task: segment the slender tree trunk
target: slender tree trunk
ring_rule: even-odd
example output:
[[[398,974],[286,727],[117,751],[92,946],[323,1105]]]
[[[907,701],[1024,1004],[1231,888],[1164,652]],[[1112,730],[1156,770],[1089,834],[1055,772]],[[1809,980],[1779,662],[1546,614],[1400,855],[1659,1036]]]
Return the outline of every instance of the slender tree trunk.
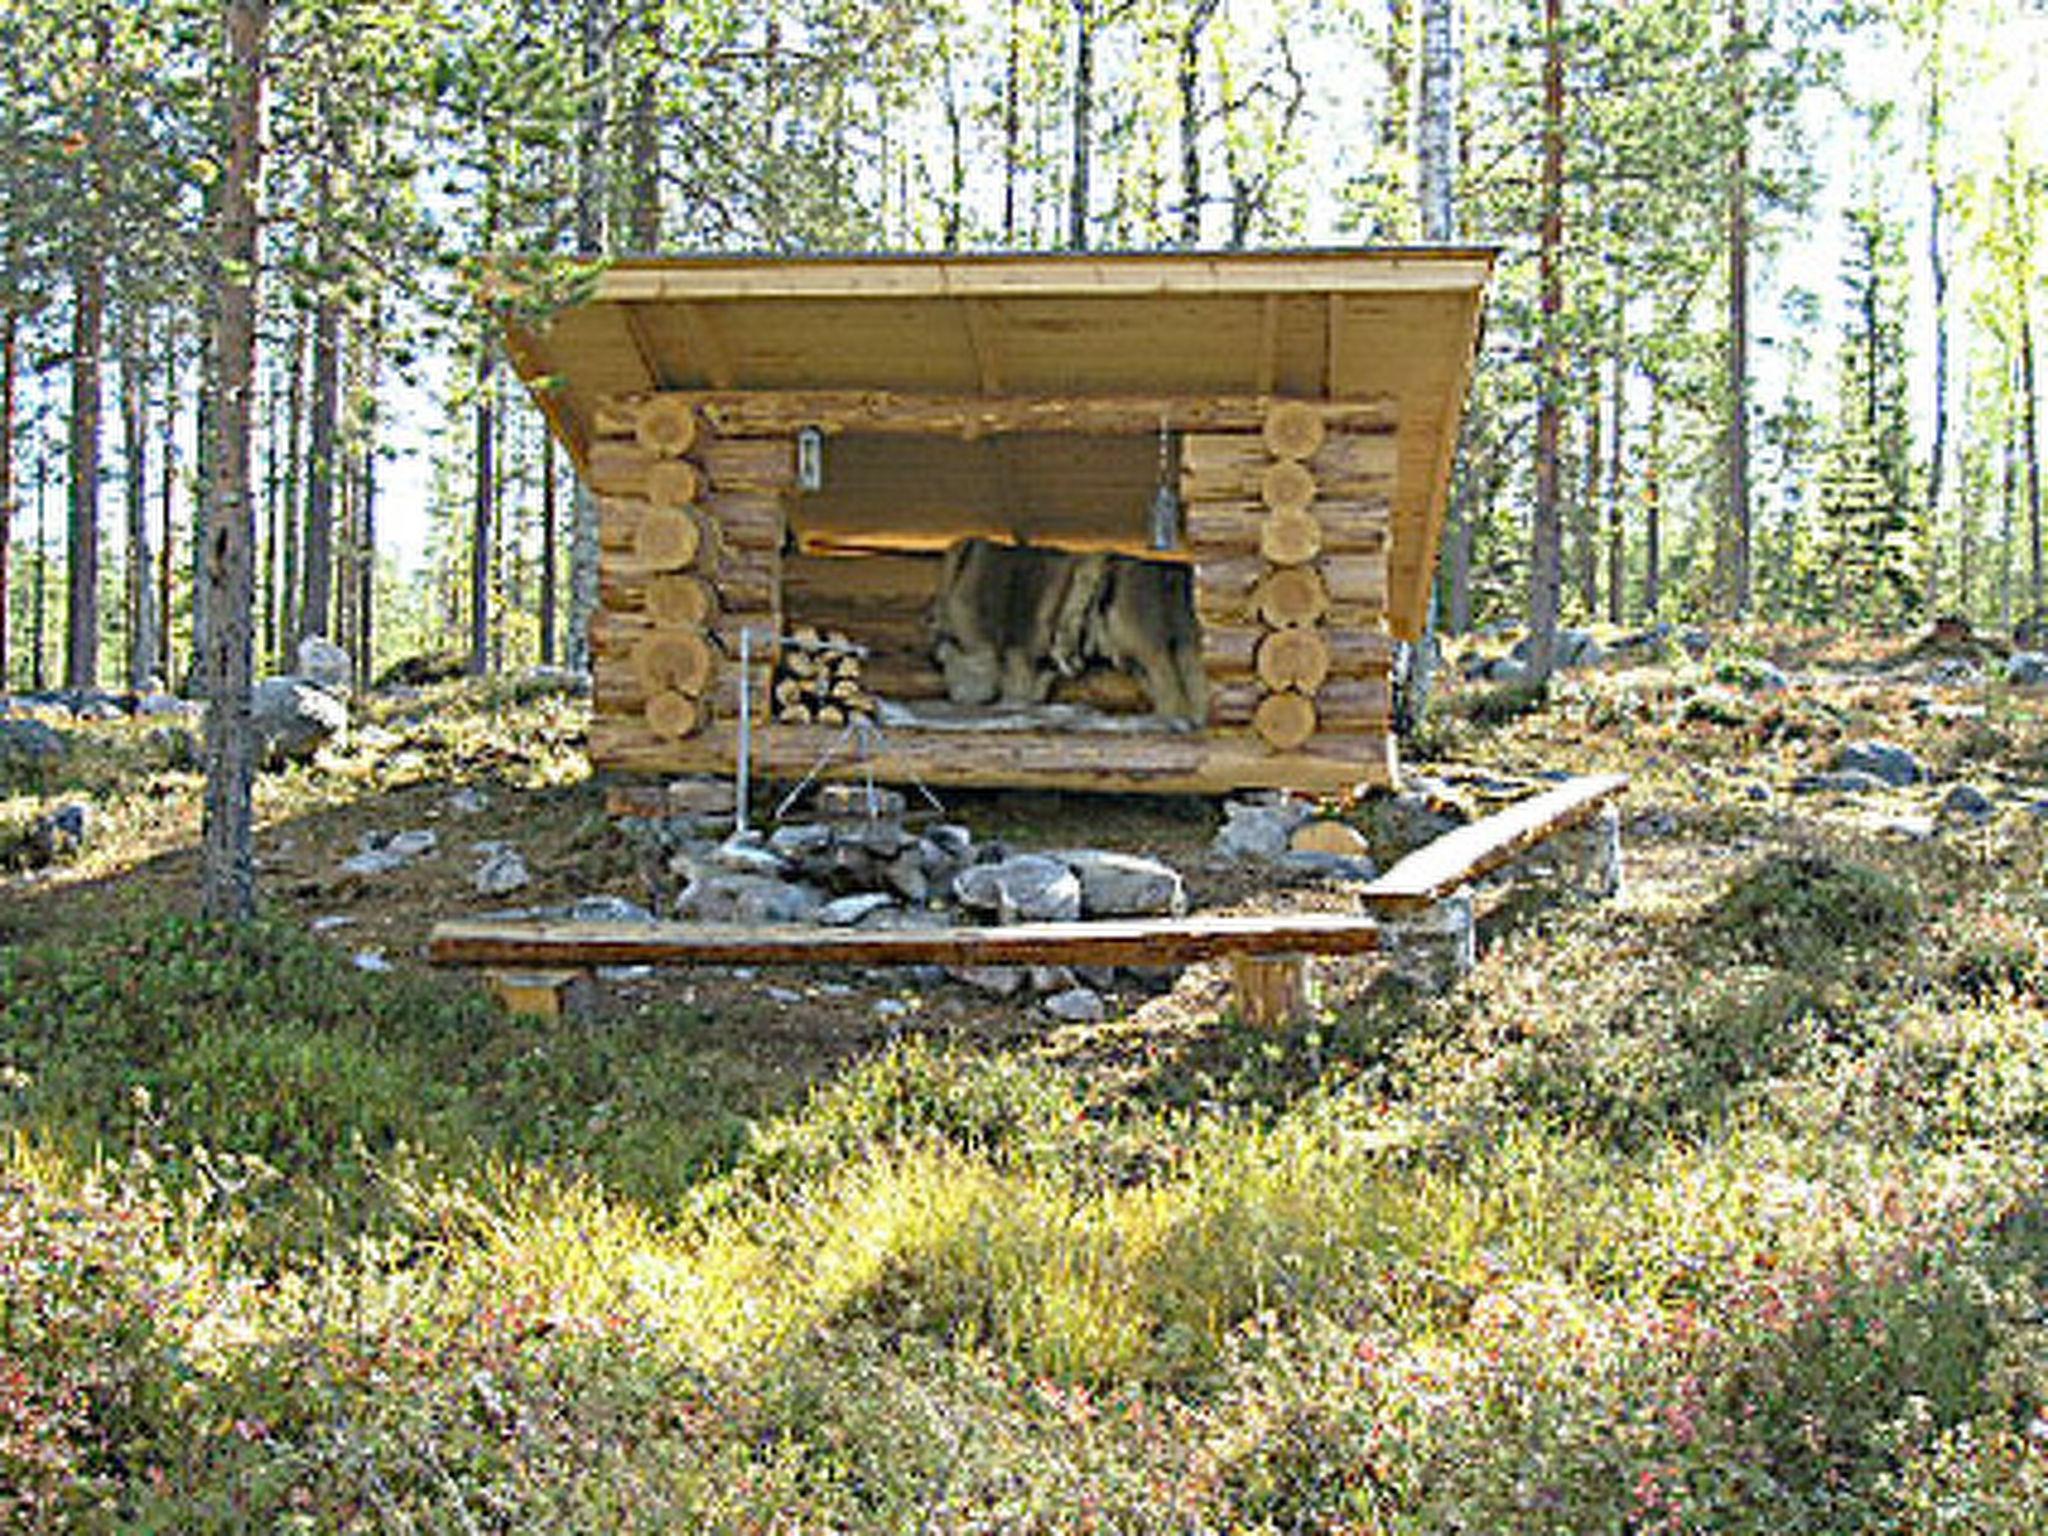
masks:
[[[1199,247],[1202,236],[1204,199],[1200,136],[1203,114],[1201,86],[1201,49],[1204,35],[1215,15],[1221,0],[1194,0],[1183,19],[1178,39],[1176,81],[1179,105],[1180,243],[1189,248]]]
[[[551,666],[556,662],[557,594],[556,588],[558,559],[557,542],[559,499],[556,451],[551,433],[543,433],[541,443],[542,494],[541,499],[541,542],[539,584],[539,660],[543,666]]]
[[[35,573],[31,617],[32,657],[31,674],[33,690],[40,692],[47,687],[47,609],[49,584],[47,495],[50,466],[46,449],[37,454],[36,483],[34,559]]]
[[[1646,618],[1654,624],[1661,608],[1662,578],[1662,394],[1660,385],[1652,385],[1644,467],[1644,548],[1645,562],[1643,605]]]
[[[659,85],[666,49],[660,0],[642,0],[639,20],[640,57],[637,62],[628,121],[630,144],[630,240],[637,253],[658,255],[662,239],[661,156]]]
[[[295,639],[333,636],[334,531],[339,459],[340,375],[343,343],[341,306],[331,290],[332,271],[324,259],[320,276],[322,288],[315,305],[312,324],[307,474],[302,552],[303,582]],[[331,215],[330,197],[316,191],[315,206]]]
[[[375,307],[358,333],[362,346],[362,372],[356,413],[357,513],[355,563],[357,590],[354,631],[351,648],[357,690],[366,692],[374,675],[373,655],[376,636],[376,572],[378,402],[385,319],[382,307]]]
[[[294,317],[287,371],[287,441],[280,495],[283,504],[280,561],[281,644],[273,662],[281,671],[291,664],[287,653],[301,631],[304,510],[307,454],[306,365],[310,329],[302,309]]]
[[[10,623],[12,614],[11,557],[15,508],[16,469],[15,450],[19,353],[18,318],[12,307],[0,308],[0,693],[10,687]],[[10,269],[14,263],[14,240],[10,236],[8,258]]]
[[[590,259],[602,254],[606,246],[604,215],[606,196],[605,126],[607,110],[604,86],[608,65],[609,6],[606,0],[583,0],[581,46],[584,99],[578,126],[575,201],[575,234],[577,255]],[[599,554],[598,517],[595,499],[580,479],[573,500],[573,520],[570,543],[569,626],[565,651],[571,669],[584,672],[590,669],[589,628],[599,597]]]
[[[218,294],[218,440],[205,543],[209,619],[206,637],[206,775],[201,870],[203,907],[215,919],[245,920],[254,914],[253,799],[255,743],[250,717],[252,566],[251,447],[256,337],[256,281],[259,227],[257,201],[261,172],[262,102],[268,8],[265,0],[224,0],[229,56],[227,142],[221,183]]]
[[[492,395],[492,359],[487,337],[479,336],[476,364],[474,429],[475,435],[470,564],[470,655],[467,669],[474,676],[487,674],[490,662],[490,629],[496,493],[495,428]]]
[[[1604,412],[1598,359],[1588,357],[1583,376],[1586,399],[1582,422],[1582,458],[1578,504],[1573,517],[1572,571],[1579,608],[1589,620],[1599,614],[1599,556],[1602,540],[1600,505]]]
[[[131,335],[123,351],[121,375],[128,549],[125,565],[125,593],[127,605],[128,656],[127,685],[139,693],[151,687],[157,672],[158,628],[152,600],[152,556],[149,520],[148,423],[146,382],[147,332],[140,336]]]
[[[67,556],[67,622],[65,684],[72,688],[94,688],[98,681],[99,484],[101,469],[101,351],[104,323],[104,272],[94,255],[81,271],[74,315],[70,436],[70,472]]]
[[[2043,597],[2043,511],[2040,467],[2036,363],[2029,283],[2020,289],[2020,367],[2022,443],[2026,482],[2025,490],[2029,551],[2029,599],[2032,616],[2041,614]]]
[[[1015,249],[1017,243],[1019,182],[1022,173],[1021,76],[1021,45],[1019,27],[1020,0],[1008,0],[1002,104],[1002,135],[1004,180],[1002,226],[1004,248]]]
[[[1933,417],[1925,517],[1928,533],[1927,606],[1930,616],[1940,615],[1941,534],[1949,421],[1949,276],[1944,243],[1945,197],[1941,161],[1946,108],[1942,8],[1935,7],[1936,32],[1931,48],[1931,78],[1927,126],[1926,165],[1929,202],[1927,253],[1933,293],[1934,348]],[[1967,576],[1958,594],[1957,611],[1968,610]]]
[[[1564,75],[1561,0],[1544,0],[1543,122],[1539,268],[1540,344],[1536,480],[1530,551],[1529,600],[1529,674],[1535,680],[1547,680],[1554,665],[1561,581],[1560,431],[1563,384],[1561,321],[1562,291]]]
[[[104,344],[106,293],[106,180],[109,155],[106,96],[112,71],[111,18],[103,12],[92,19],[97,79],[92,87],[84,169],[82,239],[74,296],[71,369],[70,490],[67,550],[67,637],[65,682],[71,688],[94,688],[98,682],[101,431],[102,427],[102,349]]]
[[[1071,0],[1075,23],[1072,82],[1070,104],[1071,162],[1068,208],[1067,247],[1078,252],[1088,248],[1091,193],[1093,79],[1095,32],[1094,0]]]
[[[1608,392],[1611,414],[1608,441],[1606,503],[1607,618],[1617,626],[1626,621],[1627,542],[1624,494],[1625,479],[1627,316],[1626,299],[1619,272],[1614,287],[1614,309]]]
[[[947,196],[941,208],[941,246],[948,251],[959,250],[963,238],[966,214],[966,194],[968,174],[966,138],[966,115],[962,105],[952,48],[940,41],[942,105],[947,137]]]
[[[1751,605],[1751,562],[1752,521],[1748,440],[1749,318],[1748,275],[1750,232],[1748,188],[1748,39],[1745,0],[1730,0],[1728,44],[1731,74],[1733,147],[1729,174],[1727,219],[1728,303],[1727,400],[1727,554],[1725,596],[1731,618],[1747,618]]]
[[[160,545],[157,554],[156,611],[160,617],[159,651],[166,689],[175,690],[179,681],[175,674],[176,649],[173,643],[173,602],[176,529],[174,520],[177,473],[176,404],[179,398],[176,319],[172,319],[165,338],[164,379],[164,409],[161,421],[159,499],[159,523]]]

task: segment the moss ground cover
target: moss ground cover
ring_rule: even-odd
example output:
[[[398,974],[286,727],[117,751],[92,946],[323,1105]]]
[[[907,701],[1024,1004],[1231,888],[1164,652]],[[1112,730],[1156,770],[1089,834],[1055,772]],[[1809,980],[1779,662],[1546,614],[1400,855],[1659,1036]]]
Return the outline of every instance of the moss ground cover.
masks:
[[[1479,973],[1442,998],[1351,975],[1312,1024],[1256,1033],[1197,1000],[1158,999],[1082,1036],[1032,1023],[1019,1004],[929,996],[885,1029],[870,1004],[904,983],[790,978],[803,1032],[755,995],[680,979],[553,1030],[504,1021],[453,977],[362,970],[305,919],[354,898],[359,929],[396,936],[403,916],[308,872],[254,930],[227,934],[180,915],[154,845],[0,895],[0,1525],[35,1530],[2037,1531],[2048,1514],[2048,950],[2042,828],[2014,796],[1991,822],[1927,834],[1861,805],[1783,792],[1842,736],[1883,731],[1949,772],[2028,778],[2048,733],[2020,699],[1959,727],[1878,676],[1796,693],[1774,727],[1752,711],[1690,711],[1684,676],[1659,667],[1566,683],[1539,709],[1453,712],[1440,746],[1511,767],[1630,767],[1633,887],[1618,904],[1512,901],[1493,911]],[[560,759],[520,754],[523,700],[443,709],[426,737],[275,785],[273,834],[344,847],[406,750],[425,786],[471,776],[590,871],[619,859]],[[1059,805],[1008,807],[1018,838],[1075,839]],[[1190,812],[1178,806],[1117,830],[1184,850]]]

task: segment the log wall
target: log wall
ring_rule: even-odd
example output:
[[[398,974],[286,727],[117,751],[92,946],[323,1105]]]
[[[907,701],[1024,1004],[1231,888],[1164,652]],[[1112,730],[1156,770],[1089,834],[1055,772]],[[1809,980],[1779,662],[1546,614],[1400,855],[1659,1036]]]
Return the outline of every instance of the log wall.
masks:
[[[1263,428],[1191,433],[1182,438],[1181,493],[1212,704],[1205,732],[958,732],[893,730],[868,762],[840,761],[836,769],[934,783],[1213,792],[1257,786],[1329,792],[1392,779],[1391,642],[1385,631],[1391,498],[1397,469],[1390,421],[1363,422],[1283,402],[1267,414]],[[793,438],[712,433],[689,401],[658,393],[611,397],[598,413],[586,470],[600,503],[601,605],[591,632],[596,678],[592,754],[601,767],[665,773],[730,772],[738,753],[740,635],[748,634],[754,763],[766,776],[800,777],[840,741],[840,718],[813,683],[818,641],[855,640],[860,658],[834,677],[860,691],[913,700],[944,692],[927,652],[926,615],[939,568],[933,556],[816,557],[784,554],[797,487]],[[1080,696],[1099,706],[1143,712],[1147,702],[1128,678],[1091,674]]]
[[[1283,401],[1269,410],[1262,429],[1190,434],[1182,440],[1182,497],[1210,690],[1210,736],[1231,741],[1242,756],[1263,752],[1276,762],[1306,761],[1301,784],[1348,773],[1350,782],[1386,782],[1392,778],[1392,641],[1386,631],[1391,504],[1398,465],[1393,431],[1333,430],[1311,406]]]

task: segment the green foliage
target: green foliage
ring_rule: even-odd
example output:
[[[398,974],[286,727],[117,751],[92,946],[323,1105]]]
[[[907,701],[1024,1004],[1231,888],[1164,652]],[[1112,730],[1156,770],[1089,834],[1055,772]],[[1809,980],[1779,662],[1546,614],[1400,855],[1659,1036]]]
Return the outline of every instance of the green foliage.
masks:
[[[1885,871],[1820,853],[1773,853],[1735,879],[1709,915],[1710,929],[1737,957],[1794,971],[1832,970],[1888,947],[1909,945],[1920,908],[1912,887]]]

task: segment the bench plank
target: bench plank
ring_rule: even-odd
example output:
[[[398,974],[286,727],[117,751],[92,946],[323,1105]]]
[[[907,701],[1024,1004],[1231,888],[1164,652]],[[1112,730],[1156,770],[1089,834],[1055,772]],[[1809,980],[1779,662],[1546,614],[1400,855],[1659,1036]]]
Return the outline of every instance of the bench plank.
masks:
[[[1574,778],[1446,834],[1398,861],[1360,892],[1367,910],[1394,914],[1426,908],[1479,877],[1499,868],[1537,843],[1590,820],[1630,783],[1627,774],[1608,774]]]
[[[1168,966],[1232,955],[1370,954],[1379,944],[1378,926],[1370,917],[1336,913],[1292,914],[1018,924],[1005,927],[958,926],[921,930],[853,930],[790,926],[715,925],[681,922],[613,923],[446,921],[434,925],[427,948],[430,962],[451,966],[586,967],[643,964],[777,965],[810,964],[997,966],[1042,964]]]

